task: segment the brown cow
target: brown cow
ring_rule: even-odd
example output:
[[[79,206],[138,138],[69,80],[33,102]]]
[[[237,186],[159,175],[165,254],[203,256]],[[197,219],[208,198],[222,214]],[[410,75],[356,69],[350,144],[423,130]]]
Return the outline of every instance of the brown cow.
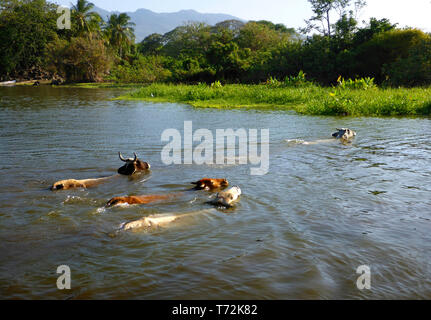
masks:
[[[196,185],[195,190],[205,190],[210,191],[218,189],[220,189],[228,187],[229,183],[226,179],[213,179],[205,178],[196,182],[192,182],[191,184]]]
[[[168,194],[164,195],[151,195],[133,196],[119,197],[115,197],[108,201],[107,206],[108,207],[124,204],[134,205],[137,204],[147,204],[159,202],[168,201],[181,197],[185,193],[181,192],[181,193]],[[226,188],[230,183],[225,179],[212,179],[207,178],[191,183],[197,186],[193,190],[200,190],[213,191],[213,190]]]
[[[73,189],[74,188],[88,188],[96,186],[118,176],[118,175],[113,175],[113,176],[95,179],[87,179],[81,180],[69,179],[56,182],[52,185],[51,189],[52,191]],[[119,157],[121,161],[125,162],[125,165],[118,170],[118,174],[121,175],[130,176],[138,172],[146,171],[150,170],[151,166],[146,162],[139,160],[135,152],[134,158],[125,159],[119,152]]]
[[[165,201],[168,201],[179,197],[183,195],[183,193],[176,193],[178,194],[156,195],[148,195],[136,196],[118,197],[112,198],[112,199],[108,201],[107,206],[108,207],[114,206],[122,204],[127,204],[131,205],[140,204],[147,204]]]

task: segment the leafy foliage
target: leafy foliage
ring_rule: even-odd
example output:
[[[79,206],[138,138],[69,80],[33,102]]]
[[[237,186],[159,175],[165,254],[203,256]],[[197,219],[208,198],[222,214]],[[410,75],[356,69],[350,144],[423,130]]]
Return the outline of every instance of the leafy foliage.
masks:
[[[94,32],[100,32],[100,25],[102,18],[96,13],[92,11],[94,4],[89,2],[86,0],[77,0],[76,4],[72,6],[71,18],[73,22],[72,23],[75,31],[75,35],[80,36],[86,33],[90,34]]]
[[[134,25],[126,13],[112,14],[106,22],[92,12],[93,4],[85,0],[77,0],[72,9],[72,30],[57,30],[56,25],[56,7],[45,0],[0,0],[0,77],[7,79],[18,77],[30,69],[40,69],[61,75],[69,81],[107,81],[144,83],[153,82],[197,83],[241,83],[256,84],[265,83],[272,88],[291,87],[305,87],[313,83],[329,86],[334,85],[350,88],[372,88],[375,84],[389,86],[418,86],[431,84],[431,35],[416,29],[399,29],[387,19],[371,18],[365,26],[360,28],[355,14],[366,4],[363,0],[309,0],[314,14],[308,22],[308,29],[318,30],[321,34],[301,35],[291,28],[265,20],[245,22],[234,20],[225,21],[213,26],[196,22],[184,24],[165,34],[154,34],[135,45]],[[340,80],[342,84],[336,82],[338,75],[354,80]],[[89,60],[86,66],[84,58]]]
[[[161,82],[166,80],[171,77],[171,72],[164,67],[164,63],[166,63],[165,58],[158,56],[139,56],[135,59],[133,59],[131,63],[125,61],[121,64],[115,66],[111,71],[110,76],[106,79],[121,83],[142,83]]]
[[[69,41],[62,40],[58,40],[48,46],[50,67],[53,72],[72,82],[94,82],[101,81],[108,72],[113,62],[112,55],[110,54],[103,41],[95,36],[91,37],[77,37],[73,38]]]
[[[129,52],[131,47],[134,42],[134,28],[133,30],[134,23],[130,22],[130,17],[125,13],[121,13],[119,14],[111,14],[108,20],[104,29],[105,34],[109,44],[117,53],[119,57],[124,57],[125,54]]]
[[[48,3],[44,0],[35,0],[33,1],[2,1],[2,6],[4,9],[0,11],[0,77],[11,76],[17,76],[27,69],[44,67],[44,58],[46,53],[47,45],[56,38],[56,21],[57,17],[54,5]]]
[[[338,89],[343,90],[347,90],[345,89],[352,90],[350,89],[362,90],[366,90],[374,88],[376,88],[376,86],[374,82],[374,78],[369,78],[369,77],[358,79],[353,79],[355,80],[350,79],[346,80],[340,76],[337,81],[338,85],[337,86]]]

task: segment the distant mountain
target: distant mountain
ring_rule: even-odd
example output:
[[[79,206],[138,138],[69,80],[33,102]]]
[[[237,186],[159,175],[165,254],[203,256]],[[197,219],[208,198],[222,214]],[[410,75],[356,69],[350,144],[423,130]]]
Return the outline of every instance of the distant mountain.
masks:
[[[139,42],[149,35],[155,33],[163,34],[170,31],[183,24],[189,22],[203,22],[210,25],[214,25],[222,21],[234,19],[244,21],[243,20],[233,16],[225,14],[208,14],[200,13],[194,10],[184,10],[172,13],[156,13],[150,10],[144,9],[139,9],[134,12],[127,12],[133,22],[136,24],[135,29],[136,41]],[[96,7],[93,10],[101,15],[105,22],[111,13],[120,13],[116,11],[111,12],[98,7]]]

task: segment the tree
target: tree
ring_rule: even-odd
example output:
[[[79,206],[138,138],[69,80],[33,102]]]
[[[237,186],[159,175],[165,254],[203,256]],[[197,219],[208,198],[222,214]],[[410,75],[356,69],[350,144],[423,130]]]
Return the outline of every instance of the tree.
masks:
[[[110,79],[122,83],[146,83],[166,81],[171,76],[171,72],[164,67],[164,65],[166,58],[161,56],[150,55],[144,56],[140,55],[130,62],[125,60],[122,64],[117,65],[110,71]]]
[[[144,55],[158,55],[163,47],[163,37],[161,34],[155,33],[148,36],[143,40],[141,42],[138,47],[138,51]]]
[[[104,30],[109,44],[114,47],[117,51],[119,57],[123,57],[129,51],[131,46],[134,42],[135,38],[133,25],[136,25],[132,22],[130,22],[131,18],[125,13],[121,13],[119,14],[111,14],[107,23]]]
[[[383,66],[383,73],[387,76],[387,80],[390,85],[401,86],[414,86],[429,85],[431,82],[431,35],[427,35],[422,39],[421,39],[410,48],[406,57],[397,60],[391,64]]]
[[[241,29],[240,34],[237,40],[240,47],[245,48],[250,48],[253,52],[260,51],[267,51],[276,46],[280,43],[286,42],[290,40],[290,34],[279,30],[266,23],[251,21],[253,22],[249,22]]]
[[[270,21],[265,20],[261,20],[259,21],[254,21],[258,24],[261,24],[266,26],[272,30],[279,31],[277,32],[288,34],[292,36],[296,36],[296,32],[294,28],[287,28],[284,24],[278,23],[280,24],[275,24]]]
[[[237,44],[237,43],[230,41],[223,41],[223,38],[219,37],[219,41],[213,41],[209,50],[207,54],[207,59],[211,66],[215,69],[216,73],[216,77],[220,80],[230,79],[234,78],[239,79],[240,75],[249,68],[249,64],[247,60],[248,56],[246,49],[241,50]]]
[[[211,31],[211,27],[205,23],[191,22],[178,27],[167,33],[163,36],[164,50],[163,48],[164,53],[172,57],[177,57],[181,55],[187,55],[191,57],[198,58],[202,57],[208,49],[210,45]]]
[[[72,5],[72,18],[74,22],[74,26],[76,26],[76,34],[79,36],[85,33],[91,33],[100,30],[100,23],[103,21],[99,14],[91,11],[94,7],[94,4],[89,2],[86,0],[77,0],[77,3],[74,5]]]
[[[429,35],[420,30],[414,29],[408,29],[404,30],[397,29],[389,31],[375,34],[372,39],[359,46],[355,50],[355,54],[354,58],[356,65],[355,69],[357,74],[362,77],[367,76],[371,76],[375,77],[377,82],[381,82],[385,80],[387,74],[383,70],[385,66],[388,66],[400,60],[413,61],[408,59],[412,54],[413,50],[429,38]],[[421,51],[425,53],[426,49]]]
[[[352,6],[352,1],[353,1],[354,10],[350,10],[350,16],[354,18],[354,14],[357,14],[366,4],[365,0],[308,0],[311,4],[314,15],[313,17],[306,21],[307,26],[302,30],[304,33],[308,33],[313,30],[317,31],[325,36],[332,36],[333,23],[332,25],[333,17],[334,13],[339,15],[337,21],[343,17],[343,16],[347,16],[347,9]]]
[[[2,10],[3,11],[8,10],[10,11],[11,10],[18,5],[19,5],[19,0],[0,0],[0,14]]]
[[[320,35],[314,35],[306,40],[303,45],[301,58],[303,65],[303,71],[312,79],[314,79],[321,83],[329,84],[332,81],[338,77],[336,67],[337,53],[331,47],[333,43],[332,38]]]
[[[347,16],[345,13],[335,24],[335,35],[339,38],[344,40],[345,41],[351,41],[354,36],[358,23],[354,17],[350,15],[351,16]]]
[[[71,82],[78,82],[83,81],[88,82],[94,82],[101,81],[110,69],[112,62],[112,58],[108,49],[105,45],[103,40],[95,35],[72,38],[69,43],[69,41],[58,39],[54,42],[50,44],[48,49],[49,53],[47,57],[52,71]]]
[[[57,16],[56,11],[56,6],[43,0],[26,1],[17,0],[13,1],[2,1],[0,15],[0,76],[20,76],[30,70],[40,70],[44,65],[44,58],[48,43],[54,39],[57,30],[56,23]]]
[[[231,19],[233,20],[227,20],[217,23],[214,28],[213,32],[216,33],[221,31],[222,30],[227,30],[231,31],[234,37],[238,36],[240,31],[245,24],[244,22],[237,20]]]
[[[393,30],[397,27],[397,24],[393,24],[387,19],[381,19],[379,20],[375,18],[371,18],[367,26],[360,29],[355,33],[353,41],[355,46],[357,46],[371,40],[374,35],[388,31]]]

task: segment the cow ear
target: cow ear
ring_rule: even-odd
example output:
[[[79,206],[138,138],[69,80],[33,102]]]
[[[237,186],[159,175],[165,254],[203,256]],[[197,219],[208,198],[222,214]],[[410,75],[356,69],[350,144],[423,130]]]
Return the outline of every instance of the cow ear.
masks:
[[[197,182],[191,182],[191,184],[196,185],[199,183]]]

